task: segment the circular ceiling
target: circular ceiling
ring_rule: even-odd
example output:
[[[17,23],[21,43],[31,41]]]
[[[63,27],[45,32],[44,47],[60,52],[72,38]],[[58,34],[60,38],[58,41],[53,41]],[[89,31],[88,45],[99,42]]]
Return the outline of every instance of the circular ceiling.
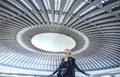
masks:
[[[46,71],[51,70],[51,71],[55,70],[58,65],[59,65],[60,61],[63,56],[63,52],[59,52],[59,51],[63,51],[63,49],[67,47],[71,49],[72,53],[72,57],[76,58],[77,62],[77,63],[82,70],[88,71],[120,67],[120,9],[119,11],[120,5],[120,0],[0,0],[0,64],[3,65],[11,66],[21,68],[36,70],[42,70]],[[38,41],[39,45],[41,44],[47,47],[47,45],[45,44],[50,44],[51,41],[52,45],[48,46],[53,48],[54,49],[46,49],[40,48],[35,44],[34,43],[37,39],[41,39],[41,41]],[[57,48],[54,48],[53,44],[58,48],[58,44],[60,49],[54,50],[52,50]],[[43,40],[48,40],[45,42],[49,42],[49,43],[43,43],[42,39]],[[55,37],[56,38],[51,38],[51,37]],[[52,42],[54,41],[55,43]],[[60,42],[62,41],[63,43]]]
[[[72,38],[62,34],[54,33],[41,33],[43,34],[38,34],[34,36],[33,37],[31,40],[31,42],[34,46],[38,48],[46,51],[57,52],[64,52],[64,49],[69,48],[67,49],[71,49],[75,47],[76,43],[74,40],[73,38],[72,40]]]
[[[84,35],[84,34],[79,31],[75,30],[71,28],[64,27],[58,26],[54,26],[48,27],[50,26],[37,25],[39,26],[29,27],[25,28],[18,32],[16,36],[16,39],[19,44],[24,48],[30,51],[35,52],[39,52],[44,51],[46,54],[46,51],[57,52],[61,53],[60,54],[67,48],[71,49],[74,55],[75,54],[81,52],[85,50],[86,50],[89,45],[89,41],[88,37]],[[52,31],[47,32],[49,31],[43,31],[41,30],[45,28],[48,28]],[[61,30],[64,29],[65,31],[69,31],[68,32],[64,32],[58,31]],[[39,39],[39,41],[35,38],[38,38],[38,35],[40,40],[41,38],[41,42]],[[54,54],[59,54],[57,53],[51,53]],[[35,43],[36,41],[37,43],[37,44]],[[58,30],[56,30],[57,28]],[[40,30],[42,31],[39,31]],[[40,48],[41,47],[43,48]]]

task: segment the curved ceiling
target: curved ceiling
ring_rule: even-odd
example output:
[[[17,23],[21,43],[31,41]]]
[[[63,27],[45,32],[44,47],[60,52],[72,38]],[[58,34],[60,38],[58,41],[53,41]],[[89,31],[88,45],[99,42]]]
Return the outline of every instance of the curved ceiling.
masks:
[[[66,35],[72,38],[76,41],[77,45],[72,49],[72,56],[76,58],[77,62],[80,66],[79,66],[82,70],[89,71],[119,67],[120,67],[120,8],[120,0],[0,0],[0,64],[3,65],[11,66],[21,68],[37,70],[44,70],[46,71],[51,70],[51,71],[56,69],[56,68],[59,64],[62,57],[63,57],[62,53],[55,53],[42,50],[36,48],[36,47],[32,46],[31,41],[30,43],[31,38],[37,34],[44,33],[58,33]],[[78,52],[80,51],[81,43],[80,33],[84,34],[89,40],[89,45],[86,50],[82,51],[84,52]],[[18,43],[17,39],[17,35],[18,35],[20,31],[25,30],[26,28],[30,29],[28,31],[24,31],[22,36],[20,37],[22,42],[29,48],[33,50],[33,51],[30,50],[24,47],[20,44]],[[34,50],[39,52],[33,52]],[[78,53],[73,53],[76,52]]]

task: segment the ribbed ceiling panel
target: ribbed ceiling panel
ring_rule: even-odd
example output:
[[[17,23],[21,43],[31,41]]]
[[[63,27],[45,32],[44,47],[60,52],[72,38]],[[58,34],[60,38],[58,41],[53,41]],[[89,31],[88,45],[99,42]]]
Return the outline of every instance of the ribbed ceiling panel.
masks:
[[[94,70],[107,69],[111,68],[120,67],[120,8],[120,0],[0,0],[0,64],[3,65],[11,66],[21,68],[39,70],[44,70],[46,71],[51,70],[55,70],[56,68],[59,64],[62,57],[61,53],[54,53],[41,50],[38,49],[32,46],[31,42],[29,41],[36,33],[44,33],[48,32],[59,33],[64,34],[73,38],[77,41],[77,45],[73,50],[73,52],[79,51],[80,44],[79,37],[79,32],[80,32],[87,36],[89,40],[89,46],[85,51],[75,54],[71,55],[76,58],[77,62],[80,66],[79,67],[83,70]],[[26,36],[29,40],[25,41],[24,41],[29,47],[34,49],[38,51],[39,52],[32,52],[26,49],[19,44],[16,38],[17,33],[27,28],[28,28],[32,29],[22,37]]]

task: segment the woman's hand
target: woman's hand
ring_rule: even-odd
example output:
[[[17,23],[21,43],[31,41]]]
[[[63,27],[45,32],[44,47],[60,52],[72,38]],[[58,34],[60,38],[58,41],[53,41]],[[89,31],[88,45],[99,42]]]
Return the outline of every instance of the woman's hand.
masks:
[[[86,73],[87,76],[90,76],[90,74]]]
[[[53,76],[55,74],[51,74],[48,76]]]

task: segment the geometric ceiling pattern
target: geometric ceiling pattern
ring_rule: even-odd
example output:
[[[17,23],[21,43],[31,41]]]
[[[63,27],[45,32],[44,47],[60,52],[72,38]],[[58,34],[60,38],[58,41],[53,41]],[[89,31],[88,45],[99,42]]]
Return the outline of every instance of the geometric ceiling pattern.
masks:
[[[60,62],[60,61],[63,56],[61,52],[49,52],[44,50],[38,49],[32,45],[31,41],[30,43],[31,38],[37,34],[44,33],[58,33],[66,35],[72,38],[76,41],[76,45],[72,50],[73,55],[70,55],[77,59],[77,63],[82,70],[89,71],[105,69],[120,67],[120,0],[0,0],[0,64],[2,65],[28,69],[39,70],[44,70],[46,71],[51,70],[51,71],[55,70],[58,66]],[[80,37],[80,33],[83,33],[89,40],[89,45],[85,51],[79,52],[80,50],[81,44]],[[25,46],[28,46],[28,48],[23,47],[18,41],[17,38],[20,38],[22,42],[23,42]],[[17,37],[22,30],[24,34],[21,34],[21,37]],[[25,31],[23,30],[28,29]]]

